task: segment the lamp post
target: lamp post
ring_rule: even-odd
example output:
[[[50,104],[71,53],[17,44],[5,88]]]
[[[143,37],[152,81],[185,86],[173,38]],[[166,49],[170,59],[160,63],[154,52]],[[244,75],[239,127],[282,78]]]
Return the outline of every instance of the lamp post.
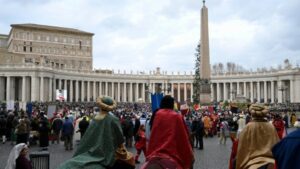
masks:
[[[287,95],[286,94],[287,86],[283,85],[282,85],[278,87],[278,90],[281,91],[282,101],[282,103],[286,103],[287,101]]]
[[[235,100],[237,91],[234,89],[233,88],[230,92],[231,96],[232,96],[232,100],[231,101]]]

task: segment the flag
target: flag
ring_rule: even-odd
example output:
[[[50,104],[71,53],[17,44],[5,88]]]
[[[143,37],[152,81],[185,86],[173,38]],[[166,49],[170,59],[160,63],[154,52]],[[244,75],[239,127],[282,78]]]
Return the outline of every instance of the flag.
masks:
[[[155,94],[151,94],[151,98],[152,112],[153,112],[160,107],[160,103],[163,97],[163,93],[153,93]]]
[[[200,110],[200,104],[195,104],[194,107],[195,112],[196,111]]]

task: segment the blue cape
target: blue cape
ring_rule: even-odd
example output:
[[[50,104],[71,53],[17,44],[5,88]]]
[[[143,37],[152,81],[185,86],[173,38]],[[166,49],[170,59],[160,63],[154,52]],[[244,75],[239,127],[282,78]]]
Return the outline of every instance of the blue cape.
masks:
[[[293,132],[288,135],[278,143],[272,148],[272,152],[277,164],[277,169],[299,169],[300,167],[300,129],[297,130]]]

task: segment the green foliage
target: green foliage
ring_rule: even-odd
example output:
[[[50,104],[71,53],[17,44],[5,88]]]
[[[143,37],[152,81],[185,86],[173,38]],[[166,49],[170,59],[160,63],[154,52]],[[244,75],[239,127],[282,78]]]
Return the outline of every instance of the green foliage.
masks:
[[[194,104],[196,104],[200,103],[200,84],[201,86],[200,70],[200,42],[199,42],[196,49],[194,50],[196,50],[195,57],[196,57],[195,62],[195,72],[193,84],[193,98]]]

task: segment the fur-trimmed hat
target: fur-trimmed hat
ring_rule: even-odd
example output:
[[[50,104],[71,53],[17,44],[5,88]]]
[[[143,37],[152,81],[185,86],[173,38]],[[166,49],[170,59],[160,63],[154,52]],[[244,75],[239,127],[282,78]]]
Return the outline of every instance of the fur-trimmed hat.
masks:
[[[102,96],[104,97],[98,97],[97,99],[97,103],[99,106],[101,110],[106,111],[111,111],[116,108],[117,104],[111,97],[107,96]]]

